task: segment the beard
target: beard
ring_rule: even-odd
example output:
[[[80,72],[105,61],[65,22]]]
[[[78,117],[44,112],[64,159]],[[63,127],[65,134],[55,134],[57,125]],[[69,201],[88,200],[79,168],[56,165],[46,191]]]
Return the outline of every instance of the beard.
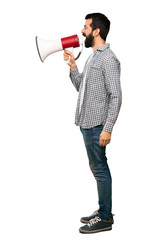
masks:
[[[91,32],[87,37],[85,34],[82,35],[86,37],[85,43],[85,47],[88,48],[93,46],[93,42],[94,38],[92,34]]]

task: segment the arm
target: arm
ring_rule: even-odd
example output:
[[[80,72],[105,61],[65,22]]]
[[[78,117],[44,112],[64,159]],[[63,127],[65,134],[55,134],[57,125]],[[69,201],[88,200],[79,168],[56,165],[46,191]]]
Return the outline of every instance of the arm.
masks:
[[[110,58],[106,60],[108,61],[105,61],[104,68],[105,84],[107,93],[109,96],[108,113],[106,121],[102,132],[100,136],[100,145],[103,146],[104,146],[110,142],[111,137],[111,133],[114,125],[117,119],[121,105],[122,100],[122,96],[120,82],[120,64],[118,60],[113,56]]]
[[[70,56],[70,60],[68,64],[70,67],[70,76],[71,80],[77,91],[79,91],[80,85],[82,78],[82,74],[79,73],[74,57],[74,55],[70,52],[66,50],[64,52],[64,60],[68,60]]]

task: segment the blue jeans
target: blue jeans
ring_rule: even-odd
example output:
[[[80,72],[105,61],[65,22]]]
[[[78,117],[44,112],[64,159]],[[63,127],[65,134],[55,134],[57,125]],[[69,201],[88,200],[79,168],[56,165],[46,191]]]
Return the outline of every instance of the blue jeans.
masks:
[[[99,144],[99,138],[101,133],[103,129],[103,125],[100,125],[90,129],[85,129],[80,127],[83,137],[89,160],[89,165],[92,172],[96,180],[97,184],[98,195],[99,201],[99,217],[102,219],[110,219],[111,214],[112,202],[112,181],[110,171],[107,162],[106,154],[105,153],[106,147],[101,147]]]

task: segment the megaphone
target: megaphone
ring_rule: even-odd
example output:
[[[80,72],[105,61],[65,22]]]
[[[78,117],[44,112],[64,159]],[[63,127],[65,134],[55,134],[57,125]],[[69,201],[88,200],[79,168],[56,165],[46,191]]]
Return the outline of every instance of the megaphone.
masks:
[[[75,59],[76,60],[78,59],[81,54],[83,47],[83,41],[82,37],[81,37],[77,35],[72,35],[74,36],[71,36],[55,40],[48,40],[40,39],[40,38],[36,36],[36,44],[39,56],[42,62],[44,62],[44,61],[47,57],[53,53],[64,50],[65,49],[72,51],[73,51],[73,48],[80,47],[81,44],[81,50],[78,55]]]

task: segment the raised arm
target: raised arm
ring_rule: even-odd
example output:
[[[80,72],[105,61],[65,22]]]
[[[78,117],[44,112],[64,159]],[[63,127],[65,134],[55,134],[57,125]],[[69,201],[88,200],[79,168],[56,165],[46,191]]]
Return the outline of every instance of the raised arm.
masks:
[[[74,57],[73,53],[69,51],[65,50],[64,53],[64,60],[66,61],[70,60],[69,61],[68,65],[70,66],[70,76],[71,80],[77,91],[79,91],[80,85],[82,79],[82,75],[83,74],[79,73]]]

